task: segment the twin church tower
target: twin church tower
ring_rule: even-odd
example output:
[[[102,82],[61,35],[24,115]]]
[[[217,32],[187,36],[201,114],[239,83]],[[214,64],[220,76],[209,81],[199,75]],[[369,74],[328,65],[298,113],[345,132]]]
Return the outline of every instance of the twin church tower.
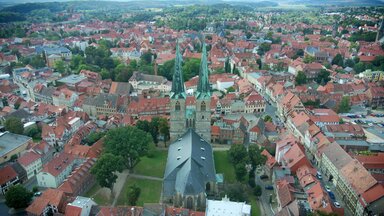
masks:
[[[186,94],[183,77],[182,68],[182,57],[180,52],[178,42],[176,48],[176,54],[172,86],[170,98],[171,98],[170,134],[171,141],[174,141],[180,137],[190,128],[194,130],[199,135],[209,143],[211,142],[211,114],[210,110],[211,94],[209,79],[209,74],[207,60],[207,53],[205,43],[203,43],[202,53],[199,74],[199,80],[196,92],[191,96]],[[193,99],[188,97],[194,97],[196,103],[192,104],[187,103],[187,96],[189,101],[193,101]]]

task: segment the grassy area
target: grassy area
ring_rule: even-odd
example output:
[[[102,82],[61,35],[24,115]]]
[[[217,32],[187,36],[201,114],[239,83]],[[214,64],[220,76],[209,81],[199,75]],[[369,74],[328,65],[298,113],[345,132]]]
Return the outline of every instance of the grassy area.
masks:
[[[87,197],[93,198],[93,199],[97,204],[102,205],[110,205],[112,203],[112,199],[109,199],[111,198],[100,191],[101,187],[96,183],[85,195]]]
[[[249,198],[251,206],[251,215],[253,216],[257,216],[261,215],[260,206],[260,205],[255,196],[251,194],[250,193]]]
[[[161,181],[148,180],[144,179],[138,179],[129,177],[125,183],[125,184],[119,196],[117,201],[117,205],[128,205],[127,199],[128,187],[131,185],[135,184],[139,187],[141,188],[141,193],[139,199],[137,203],[138,206],[143,206],[144,203],[158,203],[160,198],[162,183]]]
[[[137,174],[162,178],[164,174],[167,158],[167,151],[158,151],[155,155],[155,156],[151,158],[146,157],[146,156],[141,158],[141,160],[134,169],[134,173]]]
[[[85,195],[86,197],[90,197],[94,195],[98,190],[99,192],[99,188],[100,190],[101,188],[98,183],[95,183],[93,187],[91,187]]]
[[[232,183],[236,182],[235,171],[233,166],[229,161],[227,154],[227,151],[218,151],[214,152],[214,157],[215,163],[216,173],[223,173],[224,177],[224,181],[227,183]]]

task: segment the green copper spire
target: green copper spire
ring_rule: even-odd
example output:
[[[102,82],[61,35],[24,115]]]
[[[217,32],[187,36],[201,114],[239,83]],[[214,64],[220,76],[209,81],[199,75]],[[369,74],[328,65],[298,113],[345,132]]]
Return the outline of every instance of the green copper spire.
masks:
[[[199,75],[199,82],[197,88],[197,98],[199,98],[210,97],[211,95],[209,79],[209,75],[207,59],[207,55],[206,46],[204,42],[203,43],[203,44],[201,60]]]
[[[176,54],[175,61],[173,78],[172,85],[171,98],[176,98],[174,99],[181,98],[186,98],[185,90],[184,85],[182,70],[182,57],[180,53],[179,46],[178,42],[177,41],[176,50]]]

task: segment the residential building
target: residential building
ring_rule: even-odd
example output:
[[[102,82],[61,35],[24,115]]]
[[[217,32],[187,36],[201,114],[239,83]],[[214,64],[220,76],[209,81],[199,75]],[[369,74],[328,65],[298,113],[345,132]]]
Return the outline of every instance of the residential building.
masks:
[[[38,154],[33,151],[30,151],[24,154],[17,160],[22,167],[26,170],[27,174],[27,178],[30,179],[35,176],[41,171],[42,167],[41,155]]]
[[[58,106],[74,107],[74,104],[79,97],[79,96],[77,93],[66,88],[61,88],[63,89],[59,89],[54,92],[52,98],[53,105]]]
[[[384,105],[384,87],[383,87],[376,86],[368,88],[368,89],[365,93],[367,97],[369,105],[374,108],[381,107],[383,107]]]
[[[59,187],[60,190],[64,192],[67,196],[72,197],[78,196],[84,194],[93,186],[95,182],[95,177],[91,174],[90,170],[93,166],[95,164],[96,160],[95,158],[87,158],[81,165],[75,168],[75,169]]]
[[[3,195],[8,191],[9,187],[20,183],[20,178],[19,180],[18,174],[13,168],[11,165],[6,165],[0,169],[0,188],[1,192]]]
[[[145,90],[155,90],[166,93],[171,91],[171,82],[166,79],[165,77],[156,75],[152,75],[146,74],[139,72],[135,71],[129,80],[129,83],[133,86],[134,90],[138,92],[140,94]]]
[[[51,160],[51,161],[44,165],[42,170],[37,176],[37,181],[39,186],[41,187],[45,187],[56,188],[61,185],[66,178],[70,175],[77,161],[74,157],[74,156],[64,153],[60,153]]]
[[[65,84],[68,88],[72,90],[76,90],[78,85],[83,81],[87,80],[87,77],[83,75],[71,74],[71,75],[64,77],[58,80],[57,81],[57,82]]]
[[[45,216],[52,215],[56,213],[64,213],[65,200],[66,200],[65,196],[63,192],[57,189],[46,189],[42,194],[42,195],[33,200],[33,202],[27,207],[26,211],[28,215],[29,216]]]
[[[231,215],[232,216],[250,216],[251,214],[251,205],[247,204],[244,202],[236,202],[230,201],[226,194],[222,199],[223,200],[207,200],[206,212],[205,215],[208,216]]]
[[[89,216],[91,212],[92,206],[94,206],[98,204],[94,202],[93,199],[85,197],[77,196],[75,200],[72,202],[67,204],[65,211],[65,215],[72,216]]]
[[[122,97],[121,97],[116,94],[111,94],[101,93],[101,94],[91,97],[86,98],[83,104],[83,111],[87,113],[88,115],[93,116],[106,115],[108,116],[114,114],[121,113],[125,112],[125,108],[124,105],[127,105],[128,101],[125,102]]]

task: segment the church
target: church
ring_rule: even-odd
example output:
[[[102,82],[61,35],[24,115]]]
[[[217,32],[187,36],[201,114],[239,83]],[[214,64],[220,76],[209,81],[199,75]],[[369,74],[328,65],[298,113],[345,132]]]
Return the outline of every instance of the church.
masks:
[[[211,95],[210,90],[207,62],[206,48],[204,43],[199,75],[200,76],[197,92],[193,96],[196,100],[196,105],[186,105],[187,94],[185,92],[184,84],[182,76],[181,65],[182,60],[178,45],[176,48],[176,55],[171,96],[171,110],[170,131],[172,143],[169,147],[166,167],[163,181],[162,202],[170,204],[176,207],[182,207],[195,210],[201,210],[205,209],[207,195],[213,194],[217,191],[216,182],[216,175],[212,148],[210,142],[210,99]]]
[[[187,105],[187,95],[185,89],[182,70],[182,56],[177,44],[176,51],[175,66],[174,70],[171,93],[170,132],[170,136],[171,142],[179,138],[189,128],[194,129],[196,133],[209,142],[211,141],[211,114],[210,109],[211,95],[209,79],[209,74],[207,60],[207,53],[205,44],[204,42],[199,74],[199,80],[197,90],[193,96],[196,100],[195,105]]]

